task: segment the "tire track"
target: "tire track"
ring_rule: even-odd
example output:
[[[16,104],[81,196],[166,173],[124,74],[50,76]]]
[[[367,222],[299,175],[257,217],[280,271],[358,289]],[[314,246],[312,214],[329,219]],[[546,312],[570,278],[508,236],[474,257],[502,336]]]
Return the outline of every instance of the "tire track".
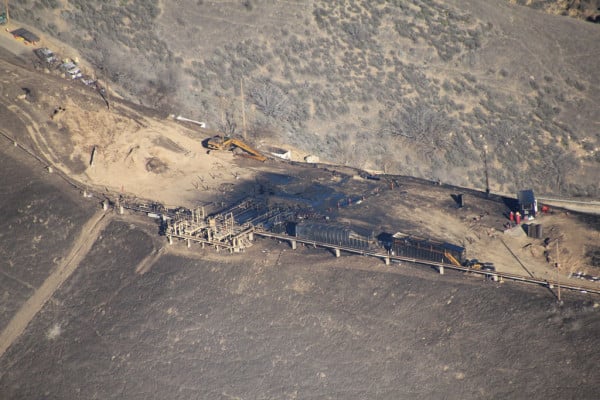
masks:
[[[55,268],[43,283],[21,307],[16,313],[0,335],[0,359],[6,351],[20,336],[24,332],[28,325],[63,283],[69,278],[92,247],[98,237],[111,220],[104,212],[98,212],[82,227],[81,232],[64,261]]]
[[[23,109],[15,104],[10,104],[7,108],[19,119],[23,122],[29,135],[38,151],[39,151],[46,160],[46,162],[57,165],[60,165],[60,159],[48,143],[45,137],[41,134],[39,125],[32,116]]]
[[[155,263],[163,254],[165,248],[161,248],[152,252],[147,256],[139,263],[135,269],[135,272],[140,275],[142,275],[149,271],[150,269]]]

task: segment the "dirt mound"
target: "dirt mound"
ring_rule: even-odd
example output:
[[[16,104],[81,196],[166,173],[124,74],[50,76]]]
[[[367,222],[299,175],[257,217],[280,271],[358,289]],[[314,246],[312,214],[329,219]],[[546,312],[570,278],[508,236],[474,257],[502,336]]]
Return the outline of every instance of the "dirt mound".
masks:
[[[161,174],[167,172],[169,169],[168,165],[163,161],[156,157],[152,157],[152,158],[147,159],[146,166],[146,170],[153,173],[157,174]]]

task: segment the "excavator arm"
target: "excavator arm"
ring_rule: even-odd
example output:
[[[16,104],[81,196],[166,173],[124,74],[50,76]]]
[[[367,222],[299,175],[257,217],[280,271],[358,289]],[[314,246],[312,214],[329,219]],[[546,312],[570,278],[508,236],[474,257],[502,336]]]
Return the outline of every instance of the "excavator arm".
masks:
[[[267,158],[257,150],[253,148],[244,142],[240,140],[232,138],[231,140],[230,138],[231,145],[233,145],[247,152],[248,153],[247,157],[255,159],[259,161],[264,162]]]
[[[229,150],[233,147],[237,147],[248,153],[243,156],[250,158],[263,162],[267,159],[263,154],[246,143],[238,139],[226,137],[218,135],[209,139],[206,144],[209,149],[220,150]]]
[[[461,266],[460,262],[450,253],[446,251],[445,253],[444,251],[444,256],[453,264],[457,266]]]

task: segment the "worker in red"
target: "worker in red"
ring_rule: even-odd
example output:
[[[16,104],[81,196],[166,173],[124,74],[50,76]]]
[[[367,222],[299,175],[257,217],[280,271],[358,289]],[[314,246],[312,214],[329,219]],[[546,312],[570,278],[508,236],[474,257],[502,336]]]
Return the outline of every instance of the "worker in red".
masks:
[[[511,210],[509,214],[509,219],[511,223],[514,221],[514,216],[515,218],[514,212]]]
[[[521,215],[519,211],[517,211],[515,215],[516,223],[518,225],[520,224],[521,220]]]

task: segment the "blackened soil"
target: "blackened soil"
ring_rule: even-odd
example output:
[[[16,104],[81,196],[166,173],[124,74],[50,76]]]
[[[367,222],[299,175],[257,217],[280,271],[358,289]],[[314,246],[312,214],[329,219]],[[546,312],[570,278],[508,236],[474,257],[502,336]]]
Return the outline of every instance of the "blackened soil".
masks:
[[[83,225],[94,211],[94,205],[85,203],[82,199],[76,198],[77,194],[56,176],[46,174],[40,165],[23,158],[23,153],[11,146],[0,153],[0,329],[4,328],[14,313],[21,305],[45,279],[55,265],[68,253],[70,246]],[[6,146],[6,141],[2,140],[2,145]]]
[[[545,289],[506,284],[498,286],[470,281],[459,275],[430,275],[426,272],[412,273],[409,266],[399,273],[384,273],[339,267],[328,254],[304,250],[282,252],[276,263],[240,261],[229,256],[218,262],[165,255],[144,275],[137,275],[134,268],[152,249],[152,238],[130,223],[112,222],[71,279],[37,317],[20,340],[0,361],[0,394],[6,398],[198,399],[217,398],[338,398],[351,399],[380,398],[594,398],[600,389],[599,354],[600,313],[589,299],[572,294],[561,309]]]
[[[600,311],[597,297],[572,293],[565,294],[566,303],[560,308],[547,289],[507,283],[500,285],[450,273],[443,276],[408,266],[372,267],[376,260],[357,257],[335,258],[323,250],[302,248],[293,251],[279,243],[262,240],[242,255],[215,256],[212,252],[195,249],[186,257],[167,251],[141,276],[134,270],[150,254],[156,251],[155,231],[134,220],[114,221],[106,228],[69,280],[59,289],[0,360],[0,398],[91,399],[276,399],[297,398],[370,399],[433,398],[454,399],[477,398],[596,399],[600,389]],[[13,157],[0,157],[1,262],[2,317],[5,322],[47,276],[54,258],[66,255],[75,234],[95,210],[50,176],[41,174]]]

